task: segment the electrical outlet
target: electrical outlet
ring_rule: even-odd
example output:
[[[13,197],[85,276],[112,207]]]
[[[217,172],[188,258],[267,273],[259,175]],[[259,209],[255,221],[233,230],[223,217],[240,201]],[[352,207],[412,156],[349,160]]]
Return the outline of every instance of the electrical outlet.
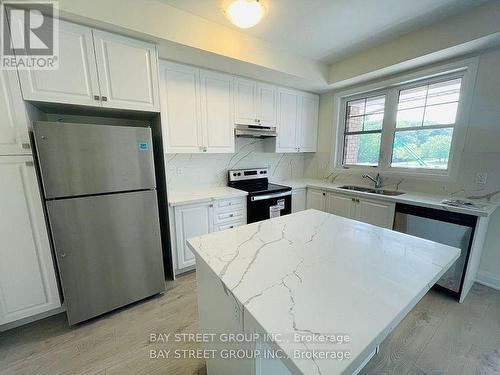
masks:
[[[479,172],[477,173],[476,174],[475,183],[477,184],[481,184],[483,185],[487,183],[487,173],[485,172]]]

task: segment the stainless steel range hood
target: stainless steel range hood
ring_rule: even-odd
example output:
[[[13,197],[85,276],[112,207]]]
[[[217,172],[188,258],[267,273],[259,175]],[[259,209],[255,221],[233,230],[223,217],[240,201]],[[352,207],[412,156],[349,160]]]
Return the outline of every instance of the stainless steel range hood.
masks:
[[[235,135],[238,137],[262,138],[268,138],[277,136],[276,127],[268,127],[257,125],[235,125]]]

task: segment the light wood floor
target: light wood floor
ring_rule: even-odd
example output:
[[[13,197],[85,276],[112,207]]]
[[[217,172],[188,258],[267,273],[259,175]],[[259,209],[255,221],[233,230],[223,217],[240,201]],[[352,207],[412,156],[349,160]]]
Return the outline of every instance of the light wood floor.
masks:
[[[198,374],[205,374],[204,361],[195,359],[149,359],[149,349],[193,349],[200,348],[199,344],[180,343],[154,344],[150,342],[150,333],[193,333],[198,331],[196,300],[196,275],[191,273],[169,284],[167,293],[74,328],[68,328],[65,316],[62,314],[0,334],[0,374],[35,374],[39,375],[74,374]],[[463,305],[435,291],[429,292],[415,308],[383,343],[380,351],[363,370],[362,374],[451,374],[455,375],[482,374],[500,374],[500,292],[476,284]]]

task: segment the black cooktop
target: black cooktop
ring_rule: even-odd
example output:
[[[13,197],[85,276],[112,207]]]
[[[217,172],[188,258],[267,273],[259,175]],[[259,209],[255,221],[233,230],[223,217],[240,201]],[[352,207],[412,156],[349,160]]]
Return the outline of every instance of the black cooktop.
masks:
[[[258,183],[250,183],[246,182],[248,183],[231,184],[228,186],[238,189],[246,191],[250,194],[255,195],[259,194],[274,193],[284,191],[290,191],[291,187],[270,183],[266,182]]]

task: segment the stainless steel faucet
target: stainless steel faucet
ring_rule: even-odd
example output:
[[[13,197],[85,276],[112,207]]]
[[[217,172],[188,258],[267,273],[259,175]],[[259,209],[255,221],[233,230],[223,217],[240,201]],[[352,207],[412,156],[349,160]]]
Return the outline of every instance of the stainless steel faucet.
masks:
[[[363,178],[367,178],[374,182],[375,186],[375,189],[380,189],[382,186],[383,180],[379,173],[378,172],[375,178],[368,174],[363,174],[362,176]]]

